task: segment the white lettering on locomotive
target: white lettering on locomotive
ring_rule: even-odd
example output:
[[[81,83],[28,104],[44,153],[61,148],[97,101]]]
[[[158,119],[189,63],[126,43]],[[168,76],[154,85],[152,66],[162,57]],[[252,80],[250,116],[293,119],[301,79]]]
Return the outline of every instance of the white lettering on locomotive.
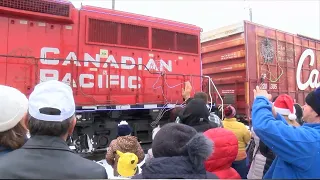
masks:
[[[138,65],[138,70],[142,70],[142,59],[141,57],[137,58],[137,64],[136,62],[134,58],[129,56],[121,56],[121,64],[116,64],[117,62],[113,55],[109,55],[108,58],[103,58],[107,60],[101,62],[101,59],[100,54],[96,54],[94,59],[90,54],[84,52],[84,61],[83,65],[84,67],[88,67],[90,61],[95,67],[100,68],[100,67],[104,68],[108,68],[108,64],[112,67],[119,69],[134,69],[136,65]],[[52,59],[48,58],[48,53],[52,53],[57,55],[60,54],[60,50],[58,48],[46,47],[41,48],[40,61],[42,64],[51,65],[58,65],[61,60],[57,59]],[[146,68],[143,70],[151,69],[163,71],[166,69],[168,72],[172,72],[172,61],[170,60],[169,59],[167,64],[163,59],[158,60],[160,61],[159,65],[158,66],[154,59],[150,58],[147,63]],[[65,66],[70,65],[72,60],[76,66],[81,66],[80,62],[74,52],[70,52],[67,56],[63,61],[62,65]],[[128,62],[129,60],[130,64],[123,64]]]
[[[98,81],[97,82],[98,88],[109,88],[109,84],[111,86],[116,86],[114,85],[120,86],[121,89],[128,88],[132,88],[134,89],[141,88],[141,83],[140,85],[141,78],[137,76],[131,76],[125,77],[127,76],[113,75],[103,75],[101,74],[96,76],[98,80],[95,80],[95,76],[92,74],[80,74],[77,80],[79,83],[80,87],[85,88],[94,88],[95,84],[94,82]],[[62,76],[59,75],[61,75],[58,70],[50,69],[40,69],[40,81],[42,82],[50,80],[60,80],[76,88],[77,86],[75,79],[74,78],[76,77],[72,77],[71,73],[67,73]]]
[[[102,74],[90,74],[89,68],[85,70],[83,74],[76,74],[77,71],[72,71],[75,73],[61,71],[57,70],[56,66],[61,65],[60,67],[68,66],[68,65],[72,64],[78,67],[89,67],[89,64],[92,64],[95,68],[90,69],[101,68],[105,69],[109,66],[116,69],[132,70],[133,69],[142,70],[146,70],[151,69],[157,71],[165,71],[172,72],[172,61],[168,59],[167,64],[164,60],[160,59],[158,65],[153,58],[149,59],[144,69],[143,68],[143,59],[140,57],[136,58],[136,61],[133,57],[127,56],[121,56],[118,65],[114,56],[109,54],[107,58],[103,58],[99,54],[95,54],[95,57],[93,57],[88,53],[84,53],[84,61],[78,61],[78,58],[75,52],[69,52],[65,59],[60,59],[50,58],[50,53],[53,53],[55,55],[59,55],[61,51],[57,48],[49,47],[42,47],[40,54],[40,63],[44,65],[51,65],[56,67],[52,69],[48,66],[44,66],[47,68],[40,69],[40,80],[41,82],[54,79],[55,80],[60,80],[74,87],[77,87],[77,83],[83,88],[93,88],[96,86],[99,88],[109,88],[112,86],[120,86],[121,89],[126,88],[132,88],[134,89],[141,88],[141,78],[138,76],[128,76],[123,75],[111,74],[106,73],[106,70],[102,70]],[[82,73],[80,69],[78,69],[78,73]]]

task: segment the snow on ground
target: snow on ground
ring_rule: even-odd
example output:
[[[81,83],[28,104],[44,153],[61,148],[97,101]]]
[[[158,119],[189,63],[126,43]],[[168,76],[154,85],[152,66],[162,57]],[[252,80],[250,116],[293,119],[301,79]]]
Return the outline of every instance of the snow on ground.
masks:
[[[113,168],[108,164],[107,163],[105,159],[101,160],[96,162],[99,163],[101,165],[105,168],[108,175],[108,179],[128,179],[130,178],[118,177],[114,177],[113,174]],[[139,169],[139,173],[141,173],[142,172],[141,167],[144,164],[145,160],[144,160],[139,164],[138,165]]]

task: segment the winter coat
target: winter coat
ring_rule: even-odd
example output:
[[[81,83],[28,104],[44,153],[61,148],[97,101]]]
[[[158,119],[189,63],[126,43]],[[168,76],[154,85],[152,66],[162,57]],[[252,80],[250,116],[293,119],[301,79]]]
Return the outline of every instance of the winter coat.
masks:
[[[5,146],[0,146],[0,157],[12,151],[11,149],[7,148],[3,147]]]
[[[166,157],[154,158],[150,159],[150,161],[145,163],[141,168],[142,168],[142,173],[131,178],[134,179],[219,179],[216,175],[206,171],[204,165],[203,165],[199,167],[194,167],[191,162],[189,158],[184,156],[176,156],[172,157]]]
[[[275,159],[275,155],[272,150],[261,141],[259,143],[259,150],[264,157],[266,157],[266,162],[264,167],[263,174],[265,175],[267,171],[268,171],[272,164],[274,159]],[[297,121],[293,121],[286,118],[284,118],[287,122],[288,124],[296,127],[301,126]]]
[[[272,113],[272,103],[270,103],[268,99],[262,96],[257,96],[253,104],[252,113],[252,123],[254,131],[265,144],[269,147],[271,147],[276,157],[267,173],[265,174],[264,178],[269,179],[316,179],[320,178],[319,164],[320,164],[320,123],[304,123],[303,126],[298,127],[294,127],[288,124],[281,115],[277,114],[275,119]]]
[[[251,165],[247,178],[250,179],[260,179],[264,176],[271,166],[275,157],[275,155],[271,149],[262,142],[259,138],[254,132],[252,129],[253,136],[255,140],[256,145],[255,150],[254,152],[256,161]],[[295,127],[300,126],[297,122],[286,119],[287,123],[290,125],[297,126]]]
[[[212,141],[214,142],[214,150],[212,155],[206,160],[205,165],[206,170],[215,174],[216,174],[219,179],[241,179],[240,175],[238,174],[236,170],[231,167],[232,163],[236,158],[238,151],[238,141],[234,133],[229,130],[222,128],[214,128],[204,132],[204,135]]]
[[[236,136],[238,140],[238,154],[236,158],[236,161],[239,161],[244,159],[247,157],[246,152],[246,146],[249,142],[251,138],[251,136],[250,132],[247,128],[243,123],[237,122],[236,118],[225,118],[223,122],[223,124],[224,128],[232,131]]]
[[[260,148],[260,141],[259,137],[255,134],[253,130],[252,131],[252,136],[254,139],[255,145],[253,153],[253,158],[247,177],[249,179],[262,179],[264,174],[264,170],[266,165],[266,158],[262,153],[261,155]]]
[[[78,179],[106,179],[108,178],[106,170],[104,167],[90,160],[83,158],[77,154],[74,153],[63,139],[59,137],[45,136],[32,136],[21,148],[13,151],[0,158],[0,178],[7,179]]]
[[[119,176],[118,172],[117,171],[117,165],[119,157],[116,153],[117,149],[118,150],[124,153],[129,152],[134,153],[138,158],[138,164],[143,161],[143,160],[145,156],[144,152],[136,137],[134,136],[129,136],[121,136],[116,139],[112,140],[107,151],[106,158],[107,163],[113,167],[114,171],[114,176]]]

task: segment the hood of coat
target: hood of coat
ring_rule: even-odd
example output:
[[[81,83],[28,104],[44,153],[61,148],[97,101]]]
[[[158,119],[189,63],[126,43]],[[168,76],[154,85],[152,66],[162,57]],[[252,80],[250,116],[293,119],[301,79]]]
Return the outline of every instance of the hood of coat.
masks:
[[[197,166],[193,165],[188,157],[180,156],[176,156],[172,157],[165,157],[155,158],[151,159],[141,167],[142,169],[142,177],[145,179],[205,179],[207,178],[206,171],[204,166]]]
[[[238,153],[238,142],[237,138],[234,133],[229,130],[222,128],[214,128],[204,132],[204,135],[209,139],[215,143],[214,151],[210,157],[206,160],[205,165],[207,171],[212,172],[221,170],[226,169],[231,167],[233,160],[234,162]]]
[[[116,148],[122,151],[129,152],[135,152],[138,147],[138,142],[137,137],[128,135],[129,136],[122,136],[118,137],[116,143],[117,141],[116,145],[120,148]]]
[[[208,110],[204,101],[200,99],[194,99],[190,101],[183,110],[179,113],[179,117],[182,124],[185,124],[191,126],[196,126],[201,124],[204,122],[208,122],[209,120],[209,110]]]

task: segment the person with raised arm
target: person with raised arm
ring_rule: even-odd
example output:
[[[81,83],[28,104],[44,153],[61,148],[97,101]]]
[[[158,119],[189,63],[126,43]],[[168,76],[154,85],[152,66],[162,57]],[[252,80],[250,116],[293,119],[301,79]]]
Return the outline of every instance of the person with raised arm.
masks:
[[[257,86],[254,90],[254,101],[252,111],[252,125],[256,134],[264,144],[272,149],[276,156],[276,157],[271,166],[264,176],[265,179],[305,179],[310,178],[315,179],[320,178],[319,163],[320,165],[320,88],[318,88],[307,95],[305,99],[305,104],[303,108],[303,118],[305,122],[302,126],[296,127],[288,124],[284,117],[277,112],[272,102],[270,101],[272,97],[266,90],[262,90]]]

